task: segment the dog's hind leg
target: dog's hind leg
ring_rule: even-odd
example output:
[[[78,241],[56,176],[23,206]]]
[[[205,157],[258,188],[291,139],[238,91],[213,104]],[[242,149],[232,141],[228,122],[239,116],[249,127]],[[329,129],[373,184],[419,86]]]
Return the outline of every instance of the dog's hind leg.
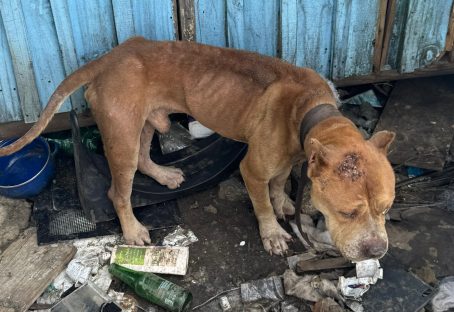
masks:
[[[151,160],[150,155],[150,150],[151,142],[155,129],[151,122],[159,127],[158,129],[164,132],[169,125],[167,126],[168,119],[165,115],[165,120],[161,118],[159,123],[154,119],[150,122],[147,120],[143,128],[140,138],[140,148],[138,164],[138,170],[142,173],[147,175],[153,178],[161,184],[166,186],[171,189],[178,188],[184,180],[183,171],[177,168],[162,166],[158,165]]]
[[[270,188],[270,197],[275,213],[278,218],[283,219],[287,215],[294,215],[295,209],[293,202],[285,192],[284,190],[286,182],[289,176],[291,171],[291,167],[285,169],[276,176],[270,180],[269,186]]]
[[[103,119],[104,122],[98,123],[102,136],[104,147],[106,157],[108,161],[112,177],[111,186],[108,192],[108,196],[112,201],[120,221],[123,234],[126,244],[142,245],[151,243],[149,232],[134,216],[130,200],[134,175],[137,169],[140,141],[140,136],[142,127],[140,124],[143,120],[138,120],[135,116],[119,113],[114,116],[112,114],[109,119]]]

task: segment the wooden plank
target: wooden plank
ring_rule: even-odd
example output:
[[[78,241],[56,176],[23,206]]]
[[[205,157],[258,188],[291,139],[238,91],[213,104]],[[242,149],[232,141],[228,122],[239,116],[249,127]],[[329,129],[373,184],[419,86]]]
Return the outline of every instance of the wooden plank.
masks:
[[[194,0],[178,0],[179,4],[179,10],[180,36],[180,40],[191,41],[195,41],[195,19],[194,4]]]
[[[387,57],[385,63],[384,68],[388,70],[391,69],[395,69],[399,68],[402,45],[404,39],[404,35],[406,19],[408,8],[409,0],[391,0],[395,1],[395,5],[393,23],[390,31],[387,32],[390,37],[389,42],[389,48]]]
[[[418,69],[413,72],[407,73],[401,73],[396,70],[388,70],[368,75],[360,76],[354,76],[343,79],[335,80],[335,86],[342,87],[374,83],[386,81],[396,80],[400,80],[412,78],[417,78],[437,76],[454,74],[454,64],[445,62],[441,63],[436,63],[424,68]]]
[[[347,268],[355,266],[352,262],[342,257],[337,258],[318,259],[302,260],[296,264],[296,272],[299,273],[315,272],[316,271],[332,270],[342,268]]]
[[[24,18],[27,37],[27,41],[32,61],[36,84],[40,100],[41,107],[45,107],[50,97],[58,85],[65,77],[65,72],[59,46],[49,0],[43,1],[22,1],[21,6]],[[62,112],[71,110],[71,104],[68,99],[63,105],[60,111]]]
[[[379,69],[382,70],[390,69],[390,65],[387,65],[388,58],[390,46],[392,31],[395,19],[397,6],[396,4],[397,0],[388,0],[387,10],[386,17],[384,32],[383,46],[380,61]]]
[[[381,70],[381,60],[383,53],[384,40],[385,34],[384,36],[385,28],[386,16],[387,12],[388,0],[380,0],[380,5],[377,32],[375,39],[374,49],[373,68],[373,72],[377,72]]]
[[[261,1],[247,0],[227,0],[227,23],[228,43],[229,47],[248,50],[257,52],[271,56],[278,56],[278,30],[279,4],[278,0]]]
[[[14,137],[18,137],[23,135],[30,129],[33,124],[29,123],[25,123],[22,121],[15,121],[17,122],[0,123],[0,140]],[[71,125],[69,121],[69,112],[64,113],[60,113],[55,115],[43,133],[47,133],[71,129]],[[84,127],[96,124],[89,110],[83,113],[78,115],[78,119],[80,127]]]
[[[22,114],[20,109],[19,96],[18,97],[16,82],[13,70],[12,57],[10,53],[5,31],[1,15],[0,16],[0,73],[2,73],[0,76],[0,123],[4,122],[20,120],[22,119]]]
[[[453,51],[454,45],[454,4],[451,9],[451,12],[449,21],[448,32],[446,38],[445,51]]]
[[[454,135],[454,111],[451,106],[454,101],[454,76],[402,80],[396,84],[378,123],[375,131],[386,130],[396,131],[396,137],[388,156],[391,162],[395,164],[403,164],[428,169],[441,170],[446,162],[447,148],[451,142]],[[430,113],[428,113],[428,105],[430,105]]]
[[[113,0],[112,4],[115,21],[116,33],[119,43],[124,41],[133,36],[142,36],[149,39],[156,40],[175,40],[177,37],[175,30],[176,21],[174,15],[174,4],[172,0],[154,1],[126,0]]]
[[[401,34],[404,36],[400,52],[400,63],[399,70],[402,72],[411,72],[418,68],[420,68],[432,63],[440,57],[444,51],[450,15],[453,1],[451,0],[427,1],[413,0],[409,0],[406,18],[405,32]]]
[[[334,5],[332,0],[311,1],[297,0],[282,0],[281,3],[281,36],[282,58],[289,62],[298,66],[310,67],[326,77],[331,77],[331,61],[333,52],[332,45],[333,29]]]
[[[377,29],[377,22],[381,0],[365,1],[340,0],[336,1],[335,14],[335,24],[332,69],[332,75],[333,79],[338,79],[356,75],[363,75],[372,73],[373,63],[374,41]]]
[[[37,246],[37,240],[36,229],[30,229],[25,232],[23,236],[11,244],[0,257],[0,310],[5,311],[26,311],[41,294],[50,283],[65,267],[75,254],[76,250],[74,246],[66,244],[55,244],[44,246]]]
[[[21,5],[19,0],[0,0],[0,10],[12,58],[12,61],[15,74],[18,93],[23,116],[26,122],[33,122],[37,120],[41,108],[32,65],[32,60],[28,48],[24,17],[22,12]]]
[[[79,64],[73,38],[73,32],[70,19],[68,5],[66,1],[56,0],[50,0],[53,17],[59,45],[62,57],[65,73],[66,77],[67,76],[79,68]],[[82,89],[80,89],[73,93],[70,97],[72,109],[79,113],[86,109],[87,106]]]
[[[194,5],[195,21],[196,41],[198,42],[216,46],[224,47],[227,45],[226,14],[226,7],[225,0],[197,0]]]

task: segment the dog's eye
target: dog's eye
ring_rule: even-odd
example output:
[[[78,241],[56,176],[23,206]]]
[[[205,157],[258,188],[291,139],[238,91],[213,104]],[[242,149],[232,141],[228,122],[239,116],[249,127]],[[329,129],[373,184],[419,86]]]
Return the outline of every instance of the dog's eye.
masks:
[[[352,212],[338,212],[344,217],[350,219],[352,219],[356,217],[356,212],[354,211]]]

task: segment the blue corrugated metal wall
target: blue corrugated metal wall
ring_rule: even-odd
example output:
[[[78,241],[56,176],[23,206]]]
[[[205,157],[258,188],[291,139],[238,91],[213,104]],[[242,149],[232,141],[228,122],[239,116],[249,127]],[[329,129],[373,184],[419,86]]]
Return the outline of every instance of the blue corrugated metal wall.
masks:
[[[174,16],[174,2],[170,0],[13,0],[0,0],[0,122],[23,120],[30,122],[35,121],[54,90],[66,76],[88,61],[96,58],[134,34],[157,40],[173,40],[177,38]],[[71,97],[59,112],[67,111],[73,108],[80,111],[86,106],[81,89]]]
[[[178,36],[176,32],[176,0],[0,0],[0,122],[23,120],[27,122],[35,121],[52,92],[64,77],[85,63],[99,56],[133,35],[140,35],[157,40],[175,40]],[[265,0],[194,0],[195,37],[197,41],[218,46],[226,46],[250,50],[282,58],[294,64],[313,68],[322,74],[333,79],[370,74],[373,68],[374,45],[378,24],[380,5],[383,0]],[[387,68],[410,72],[433,61],[443,51],[453,0],[397,0],[397,8],[387,61]],[[81,89],[69,99],[61,111],[68,111],[71,107],[80,111],[86,107]]]

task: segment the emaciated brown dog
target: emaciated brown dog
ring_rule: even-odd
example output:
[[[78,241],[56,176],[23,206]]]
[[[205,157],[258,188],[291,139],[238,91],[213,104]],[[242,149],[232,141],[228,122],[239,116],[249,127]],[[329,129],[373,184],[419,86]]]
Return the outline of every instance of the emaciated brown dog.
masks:
[[[133,177],[137,169],[170,188],[176,188],[185,181],[182,170],[159,166],[151,160],[149,154],[153,131],[166,132],[170,126],[168,114],[177,112],[189,114],[206,126],[226,137],[248,143],[248,151],[241,163],[240,169],[254,207],[264,248],[271,253],[281,254],[287,250],[287,241],[292,238],[275,220],[295,211],[292,203],[284,192],[284,185],[294,164],[306,156],[309,160],[308,174],[312,182],[312,200],[315,207],[323,213],[333,240],[344,256],[352,260],[381,257],[387,251],[387,237],[385,229],[385,214],[394,200],[394,174],[385,154],[395,135],[386,131],[377,133],[369,140],[364,140],[360,133],[349,120],[341,116],[328,118],[315,125],[301,143],[299,132],[302,120],[308,111],[320,104],[336,105],[336,93],[329,83],[312,70],[293,66],[278,59],[247,52],[186,42],[154,42],[139,38],[132,38],[98,59],[85,65],[66,78],[55,91],[37,123],[22,137],[13,144],[0,150],[0,156],[17,151],[39,135],[66,98],[81,86],[86,85],[85,95],[101,133],[105,152],[112,175],[112,183],[108,194],[118,214],[126,243],[141,245],[151,242],[148,231],[134,216],[130,201]]]

